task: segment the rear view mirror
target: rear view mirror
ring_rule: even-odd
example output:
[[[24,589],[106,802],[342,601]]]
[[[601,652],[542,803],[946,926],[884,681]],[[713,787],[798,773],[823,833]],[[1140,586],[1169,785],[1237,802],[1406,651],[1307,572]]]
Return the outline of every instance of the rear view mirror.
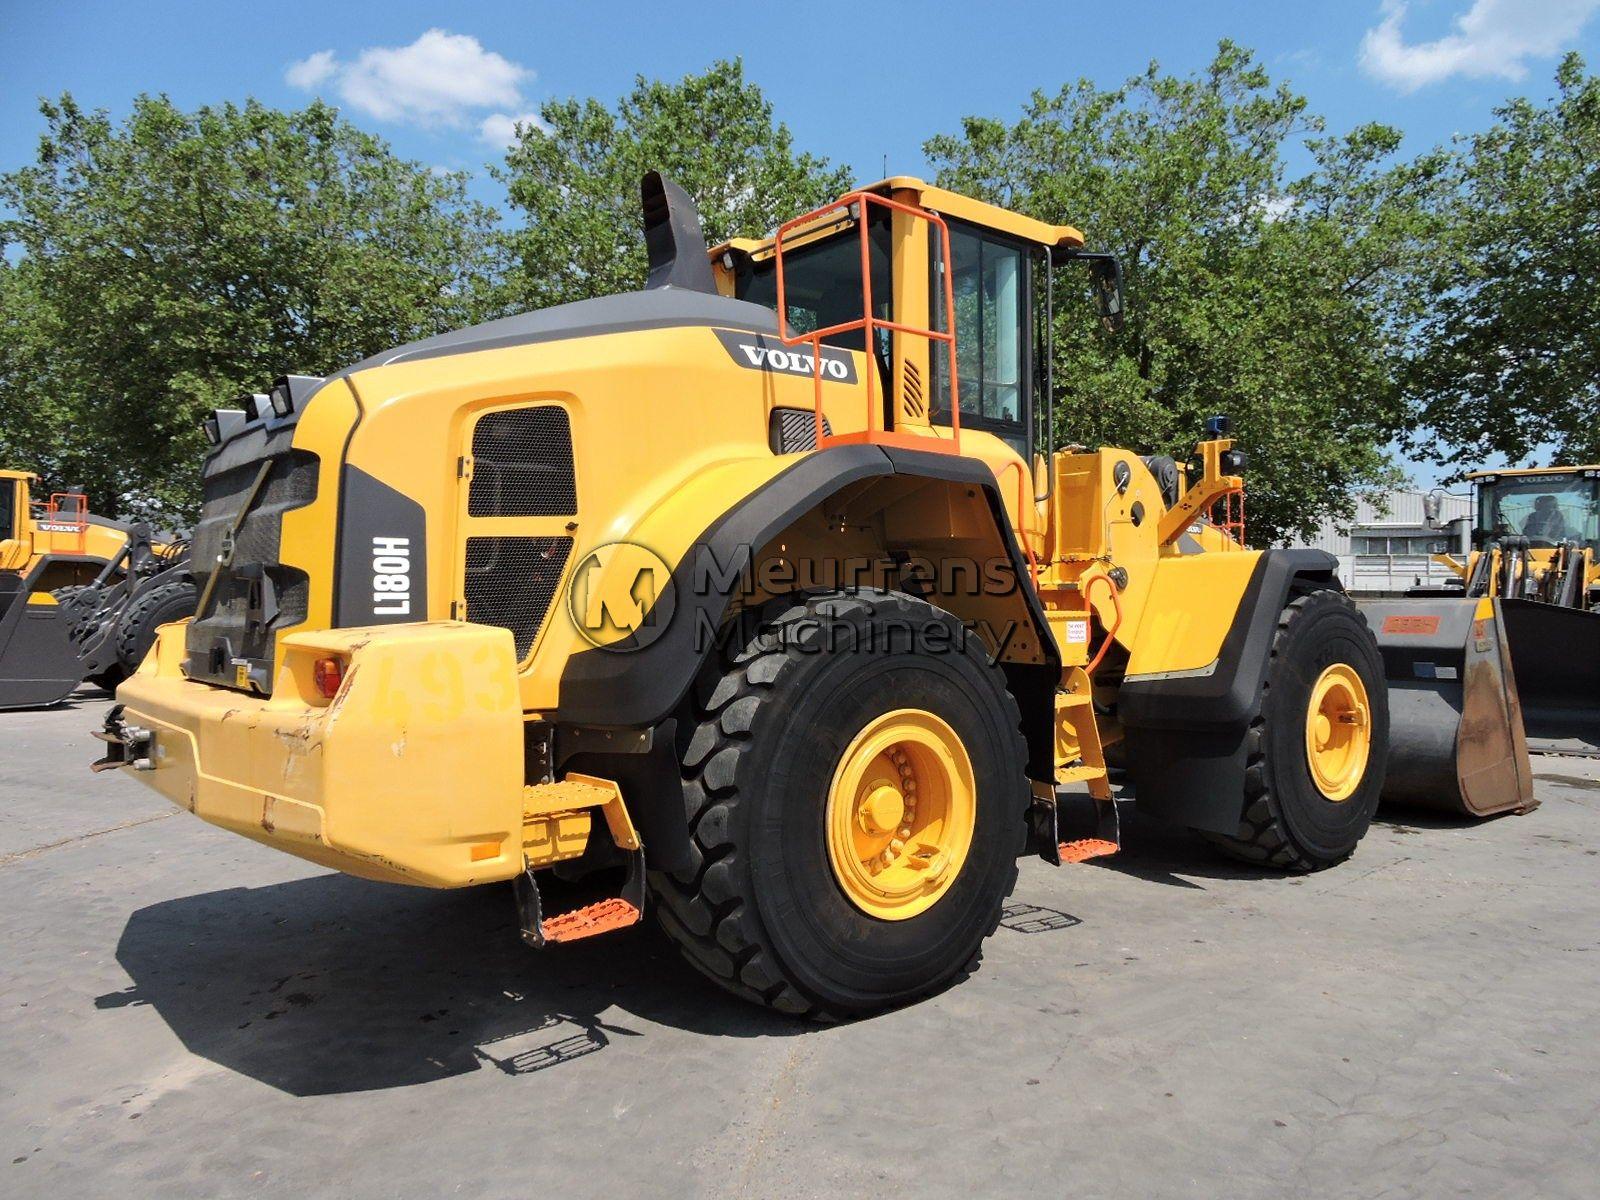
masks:
[[[1124,301],[1120,263],[1114,256],[1106,255],[1092,259],[1090,266],[1092,290],[1103,327],[1110,333],[1120,332],[1124,325]]]

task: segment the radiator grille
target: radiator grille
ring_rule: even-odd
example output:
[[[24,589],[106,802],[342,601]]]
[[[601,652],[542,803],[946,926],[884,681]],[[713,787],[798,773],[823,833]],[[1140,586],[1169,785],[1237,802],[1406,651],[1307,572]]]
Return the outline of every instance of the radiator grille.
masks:
[[[774,453],[783,454],[814,450],[816,446],[815,425],[815,412],[811,409],[781,407],[772,409],[769,426],[769,443]],[[832,436],[831,424],[824,415],[823,422],[824,436]]]
[[[576,515],[577,510],[570,422],[566,410],[553,404],[486,413],[476,424],[472,440],[473,470],[467,506],[470,516],[553,516]]]
[[[465,619],[474,623],[504,627],[512,632],[519,662],[526,658],[555,598],[572,546],[571,537],[502,537],[478,536],[467,538],[464,588],[467,610]]]

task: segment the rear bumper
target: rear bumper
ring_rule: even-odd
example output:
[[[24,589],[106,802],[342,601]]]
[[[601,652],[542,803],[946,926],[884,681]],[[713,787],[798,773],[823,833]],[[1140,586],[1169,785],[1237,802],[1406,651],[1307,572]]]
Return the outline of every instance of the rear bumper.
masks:
[[[449,888],[515,877],[523,868],[523,728],[511,634],[503,629],[459,623],[429,623],[295,634],[282,638],[273,697],[265,698],[188,680],[182,674],[184,625],[163,626],[155,650],[117,692],[122,726],[150,734],[138,757],[121,769],[212,824],[362,878]],[[318,695],[312,678],[315,660],[332,656],[345,660],[344,681],[331,703]]]

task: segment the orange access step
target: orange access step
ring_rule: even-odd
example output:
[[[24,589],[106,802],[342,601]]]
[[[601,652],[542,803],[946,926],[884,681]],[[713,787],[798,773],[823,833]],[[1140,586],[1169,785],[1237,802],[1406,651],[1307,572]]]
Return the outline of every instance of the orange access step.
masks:
[[[619,896],[610,897],[564,912],[547,916],[544,910],[534,869],[527,869],[515,879],[515,893],[522,939],[530,946],[539,949],[551,944],[573,942],[637,924],[643,917],[645,882],[644,850],[637,848],[628,855],[627,875]]]
[[[1058,853],[1062,864],[1086,862],[1091,859],[1113,855],[1119,851],[1119,846],[1116,842],[1100,838],[1086,838],[1058,844]]]
[[[620,897],[600,901],[545,920],[542,924],[543,939],[546,943],[573,941],[633,925],[642,919],[642,912],[630,902]]]

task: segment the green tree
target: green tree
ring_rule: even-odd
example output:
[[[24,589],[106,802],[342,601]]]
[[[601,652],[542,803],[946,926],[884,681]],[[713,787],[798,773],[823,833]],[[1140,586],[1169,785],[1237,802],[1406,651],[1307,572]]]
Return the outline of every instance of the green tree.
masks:
[[[1414,340],[1417,350],[1408,381],[1417,419],[1410,445],[1441,463],[1470,468],[1499,453],[1515,463],[1536,457],[1566,463],[1600,461],[1600,92],[1600,79],[1586,73],[1583,59],[1571,54],[1558,68],[1556,96],[1543,105],[1519,98],[1498,109],[1494,126],[1466,140],[1461,187],[1437,269],[1426,282],[1428,309]]]
[[[696,201],[709,245],[736,235],[761,236],[781,221],[836,197],[850,186],[849,172],[808,153],[797,153],[788,127],[774,121],[772,107],[755,84],[746,81],[741,62],[717,61],[706,71],[673,83],[639,77],[632,91],[611,108],[594,99],[549,101],[541,107],[541,126],[524,126],[497,175],[505,185],[511,209],[524,224],[506,236],[510,257],[505,305],[532,308],[635,289],[644,283],[646,264],[637,196],[643,172],[657,168],[670,176]]]
[[[64,97],[40,106],[46,124],[34,164],[0,177],[0,201],[11,213],[0,225],[0,245],[13,261],[0,276],[0,322],[8,344],[0,354],[0,462],[39,470],[58,483],[84,483],[100,506],[179,514],[192,512],[198,493],[202,414],[287,372],[325,373],[393,344],[465,323],[477,315],[481,282],[491,265],[492,212],[466,199],[464,175],[439,175],[395,156],[384,142],[355,128],[322,103],[286,113],[253,102],[182,112],[164,97],[140,97],[121,125]]]
[[[1124,265],[1130,314],[1121,334],[1106,333],[1089,315],[1082,274],[1057,269],[1057,442],[1122,445],[1185,456],[1211,413],[1228,413],[1251,464],[1246,474],[1251,540],[1260,544],[1311,531],[1323,515],[1352,516],[1355,495],[1392,485],[1400,477],[1385,448],[1401,426],[1400,341],[1414,313],[1411,275],[1430,247],[1448,164],[1443,154],[1398,163],[1399,133],[1377,124],[1331,138],[1300,96],[1273,83],[1249,52],[1225,41],[1207,69],[1190,78],[1164,75],[1156,65],[1111,91],[1085,80],[1052,94],[1035,93],[1017,123],[968,117],[960,133],[935,137],[924,146],[942,184],[1051,221],[1083,228],[1090,247],[1115,251]],[[1303,146],[1309,169],[1291,178],[1284,157]]]

